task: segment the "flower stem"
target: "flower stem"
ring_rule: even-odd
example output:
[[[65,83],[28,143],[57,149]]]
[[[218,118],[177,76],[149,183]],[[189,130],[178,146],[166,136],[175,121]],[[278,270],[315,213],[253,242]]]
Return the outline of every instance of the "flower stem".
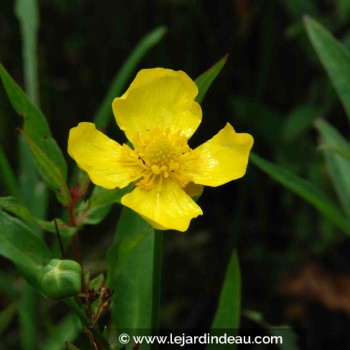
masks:
[[[107,340],[93,322],[89,319],[85,313],[85,312],[77,303],[74,298],[66,298],[65,301],[70,308],[74,311],[81,321],[83,325],[88,331],[92,333],[95,340],[98,341],[99,345],[102,346],[102,349],[109,350],[111,350],[111,346]]]
[[[152,330],[154,333],[154,335],[157,335],[159,329],[160,321],[160,312],[161,290],[161,280],[162,268],[163,246],[163,231],[155,230],[154,236],[153,271],[153,289],[152,296],[153,294],[152,311]],[[156,347],[152,347],[152,349],[156,349]]]

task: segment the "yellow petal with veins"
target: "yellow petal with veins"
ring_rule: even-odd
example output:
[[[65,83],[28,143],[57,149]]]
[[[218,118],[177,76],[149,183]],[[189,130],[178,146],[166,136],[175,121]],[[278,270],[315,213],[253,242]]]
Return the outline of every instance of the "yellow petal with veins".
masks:
[[[169,130],[173,133],[180,131],[189,139],[201,123],[202,113],[200,105],[194,101],[198,93],[198,89],[195,83],[184,72],[161,68],[145,69],[140,71],[123,96],[119,98],[115,98],[112,105],[115,118],[121,130],[123,130],[130,141],[133,142],[133,139],[138,133],[143,134],[153,129]]]
[[[237,133],[228,122],[225,127],[214,137],[190,152],[181,156],[185,161],[184,173],[192,178],[193,183],[215,187],[221,185],[241,177],[245,174],[250,150],[253,144],[253,138],[250,134],[242,133]]]
[[[119,144],[108,137],[96,129],[95,125],[91,123],[83,122],[71,129],[69,134],[68,147],[68,153],[77,163],[80,168],[87,172],[92,182],[97,185],[109,189],[117,187],[123,188],[140,177],[140,173],[141,169],[135,165],[127,163],[122,155],[124,148]]]
[[[201,208],[186,194],[184,190],[179,187],[178,184],[172,181],[164,181],[161,187],[161,192],[156,188],[159,186],[153,186],[152,189],[148,190],[141,189],[137,187],[131,192],[124,196],[121,200],[122,204],[130,208],[138,213],[154,227],[160,229],[172,229],[184,232],[187,230],[191,219],[203,214]]]

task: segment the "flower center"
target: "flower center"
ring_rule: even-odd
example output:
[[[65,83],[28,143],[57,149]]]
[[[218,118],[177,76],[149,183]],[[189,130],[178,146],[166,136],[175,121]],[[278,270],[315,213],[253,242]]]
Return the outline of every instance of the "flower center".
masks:
[[[179,132],[177,133],[170,133],[169,129],[164,132],[158,129],[154,129],[142,135],[138,135],[133,142],[135,148],[133,152],[137,155],[138,164],[142,169],[140,180],[135,184],[140,188],[148,190],[156,186],[161,190],[164,182],[170,179],[177,182],[180,187],[184,187],[191,180],[181,172],[184,167],[184,163],[180,156],[185,153],[189,152],[190,148],[187,144],[187,138]]]

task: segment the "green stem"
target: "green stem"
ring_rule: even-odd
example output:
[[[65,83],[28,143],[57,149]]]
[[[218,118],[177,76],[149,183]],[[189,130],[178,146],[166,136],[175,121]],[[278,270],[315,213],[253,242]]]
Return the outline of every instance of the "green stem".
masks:
[[[153,289],[152,296],[153,300],[152,305],[152,329],[155,335],[157,335],[160,323],[160,312],[161,290],[161,281],[162,267],[163,245],[163,231],[155,230],[154,236],[153,271]],[[151,348],[155,349],[158,347],[153,347]]]
[[[84,327],[86,327],[92,333],[94,337],[105,350],[112,350],[108,341],[107,340],[95,325],[87,316],[84,311],[77,303],[74,298],[66,298],[65,301],[70,308],[74,311],[81,321]]]

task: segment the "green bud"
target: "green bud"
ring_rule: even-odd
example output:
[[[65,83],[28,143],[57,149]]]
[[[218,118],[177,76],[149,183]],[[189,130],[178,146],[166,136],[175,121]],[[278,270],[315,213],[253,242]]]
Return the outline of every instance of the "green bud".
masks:
[[[52,259],[48,264],[48,265],[44,267],[39,276],[39,283],[42,291],[48,298],[53,299],[60,299],[69,297],[77,295],[81,292],[82,270],[80,264],[72,260],[64,260]]]

